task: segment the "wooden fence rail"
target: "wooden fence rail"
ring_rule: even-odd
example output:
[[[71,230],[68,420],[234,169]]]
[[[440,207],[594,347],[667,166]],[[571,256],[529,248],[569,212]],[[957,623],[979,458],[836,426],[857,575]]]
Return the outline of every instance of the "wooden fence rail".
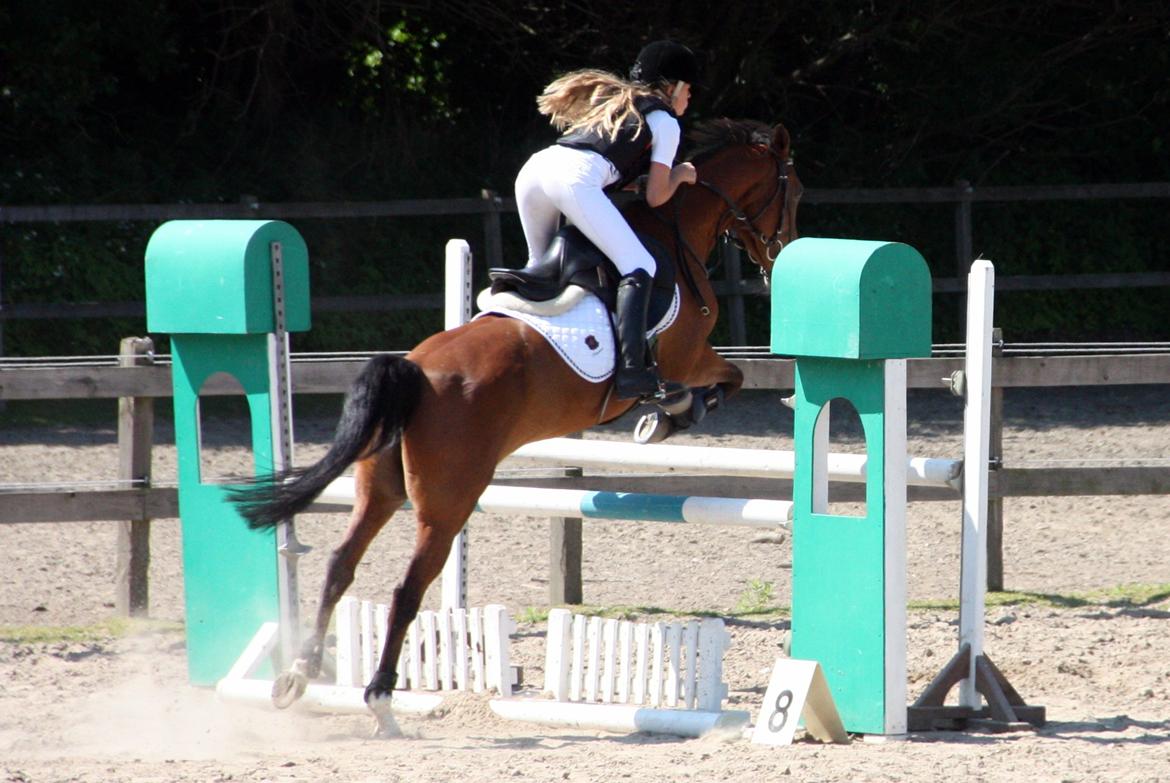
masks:
[[[485,189],[478,198],[465,198],[352,202],[263,202],[253,196],[244,196],[236,203],[68,205],[24,205],[0,206],[0,225],[8,224],[137,221],[159,221],[175,219],[302,219],[394,218],[427,216],[482,215],[485,266],[504,266],[501,215],[516,212],[515,200]],[[974,257],[973,203],[1170,198],[1170,182],[1037,186],[974,186],[962,179],[950,187],[807,189],[802,200],[809,204],[954,204],[955,276],[935,278],[935,293],[953,293],[965,290],[967,268]],[[1001,276],[997,281],[998,290],[1066,290],[1170,286],[1170,272]],[[142,317],[144,304],[132,302],[8,303],[0,290],[0,329],[5,321],[18,319]],[[717,282],[716,294],[726,298],[732,344],[745,345],[744,297],[767,294],[763,281],[743,276],[741,254],[733,249],[722,251],[727,280]],[[363,312],[437,308],[440,294],[326,297],[313,299],[315,312]],[[0,255],[0,280],[3,280],[3,259]]]
[[[171,397],[170,365],[164,360],[150,366],[121,367],[111,364],[104,366],[85,365],[41,368],[0,366],[0,400],[109,399],[124,397]],[[1170,384],[1170,352],[1118,355],[1002,356],[993,361],[993,386],[1002,388],[1154,384]],[[293,354],[292,371],[293,392],[297,394],[343,394],[369,355],[356,353],[348,358],[304,360],[311,355]],[[780,358],[734,358],[730,360],[745,373],[744,389],[793,389],[793,360]],[[942,379],[963,368],[962,357],[907,360],[909,388],[940,388]],[[230,382],[213,377],[201,394],[215,396],[238,393],[238,388]]]

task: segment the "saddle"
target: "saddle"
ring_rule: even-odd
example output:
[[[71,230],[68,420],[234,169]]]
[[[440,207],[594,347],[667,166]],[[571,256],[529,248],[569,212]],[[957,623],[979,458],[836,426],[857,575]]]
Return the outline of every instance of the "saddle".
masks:
[[[615,309],[617,283],[622,278],[614,264],[577,227],[569,225],[558,231],[541,261],[524,269],[492,268],[488,270],[492,295],[508,291],[531,301],[541,302],[555,299],[569,286],[578,286],[597,296],[611,313]],[[675,287],[675,262],[667,248],[656,240],[639,232],[635,232],[642,244],[656,261],[656,267],[647,321],[648,325],[658,323],[668,311],[673,300]]]

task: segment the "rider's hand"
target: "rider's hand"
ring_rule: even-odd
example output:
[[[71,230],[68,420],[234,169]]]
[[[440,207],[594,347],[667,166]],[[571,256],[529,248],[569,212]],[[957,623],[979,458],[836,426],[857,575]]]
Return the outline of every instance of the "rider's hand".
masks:
[[[672,172],[672,176],[678,184],[686,183],[693,184],[697,181],[697,173],[695,168],[691,162],[682,162],[673,167]]]

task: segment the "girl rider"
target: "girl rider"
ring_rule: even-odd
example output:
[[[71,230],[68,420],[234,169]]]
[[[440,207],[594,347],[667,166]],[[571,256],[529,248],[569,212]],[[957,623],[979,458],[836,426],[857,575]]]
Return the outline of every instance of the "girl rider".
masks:
[[[616,398],[633,399],[659,396],[662,385],[657,369],[647,356],[646,321],[652,279],[657,265],[604,191],[620,189],[647,173],[645,196],[651,208],[667,202],[681,183],[695,183],[696,175],[691,163],[673,164],[680,137],[679,117],[686,111],[699,66],[691,49],[672,41],[656,41],[642,48],[627,80],[600,70],[578,70],[552,81],[537,100],[538,109],[563,134],[555,144],[534,154],[520,170],[515,185],[517,205],[528,248],[530,265],[542,260],[563,214],[613,262],[622,276],[617,289],[617,335],[620,346],[615,382]]]

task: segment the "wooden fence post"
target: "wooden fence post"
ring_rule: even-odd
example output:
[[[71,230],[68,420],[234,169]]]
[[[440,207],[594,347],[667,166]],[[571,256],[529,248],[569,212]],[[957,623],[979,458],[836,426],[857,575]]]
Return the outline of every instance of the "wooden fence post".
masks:
[[[1003,515],[1004,505],[1003,496],[997,492],[993,495],[989,495],[986,526],[987,532],[987,590],[997,592],[1004,590],[1003,561]],[[994,367],[996,359],[1003,356],[1003,334],[1001,328],[992,328],[992,365],[993,380],[990,395],[989,443],[989,466],[992,471],[998,470],[1003,465],[1003,387],[994,383]]]
[[[956,180],[955,187],[957,195],[955,214],[955,226],[956,276],[959,280],[961,285],[965,285],[970,266],[974,259],[972,229],[972,196],[973,188],[967,180]]]
[[[582,518],[553,517],[549,519],[550,531],[549,606],[554,607],[568,604],[575,605],[583,603],[582,568]],[[568,467],[563,470],[564,476],[579,477],[583,475],[581,467]]]
[[[120,521],[117,530],[115,585],[115,607],[118,617],[147,616],[149,607],[149,588],[148,584],[150,519],[142,518]],[[133,482],[137,489],[148,489],[151,481],[151,451],[153,439],[154,399],[149,397],[121,397],[118,404],[118,444],[119,448],[118,479]],[[152,364],[153,343],[151,338],[123,338],[120,347],[120,366],[128,367]]]
[[[0,316],[4,315],[3,314],[5,297],[3,283],[4,277],[3,273],[4,267],[4,251],[3,244],[0,242]],[[4,331],[5,319],[0,317],[0,359],[4,356]],[[6,409],[6,401],[0,398],[0,413]]]
[[[970,183],[966,180],[960,179],[955,182],[956,197],[955,216],[955,277],[958,282],[960,293],[966,291],[967,279],[973,259],[972,220],[972,212],[970,195],[972,191]],[[959,317],[958,332],[960,341],[966,341],[966,313],[960,310]]]
[[[744,298],[742,287],[742,275],[741,254],[739,250],[732,242],[724,240],[719,244],[725,269],[725,278],[728,285],[727,306],[731,346],[747,346]]]
[[[489,205],[489,210],[484,213],[483,219],[487,268],[501,267],[505,265],[502,256],[502,233],[500,215],[500,207],[502,199],[493,191],[485,189],[481,191],[481,197]]]

